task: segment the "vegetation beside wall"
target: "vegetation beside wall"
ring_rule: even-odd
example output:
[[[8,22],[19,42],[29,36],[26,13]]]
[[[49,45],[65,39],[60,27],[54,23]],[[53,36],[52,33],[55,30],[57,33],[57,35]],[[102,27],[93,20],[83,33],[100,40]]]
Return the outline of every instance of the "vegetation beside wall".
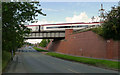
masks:
[[[39,52],[48,52],[48,50],[44,50],[36,47],[32,47]]]
[[[80,57],[68,55],[57,53],[53,52],[49,52],[45,54],[55,57],[64,59],[72,61],[74,61],[78,62],[92,65],[100,67],[112,69],[116,69],[116,70],[120,69],[120,67],[117,66],[120,66],[119,62],[120,64],[120,62],[116,61],[104,60],[100,59],[96,59],[90,58]]]
[[[106,39],[109,39],[120,40],[120,6],[116,6],[118,7],[112,7],[112,10],[107,14],[108,15],[104,17],[107,18],[105,20],[101,27],[97,28],[95,28],[92,30]]]
[[[50,41],[49,39],[44,39],[40,42],[39,46],[42,47],[46,47]]]

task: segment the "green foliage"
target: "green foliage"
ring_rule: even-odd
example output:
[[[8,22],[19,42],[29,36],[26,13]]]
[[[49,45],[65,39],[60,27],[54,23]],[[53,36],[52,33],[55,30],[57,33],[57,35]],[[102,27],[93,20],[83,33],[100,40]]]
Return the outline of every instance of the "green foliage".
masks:
[[[50,40],[48,38],[48,43],[50,43]]]
[[[10,52],[2,51],[2,56],[5,56],[1,58],[3,58],[2,61],[2,68],[4,69],[10,60],[11,58],[11,53]]]
[[[46,45],[50,42],[49,38],[48,40],[46,39],[44,39],[40,42],[39,46],[44,47],[48,46]]]
[[[33,19],[35,19],[35,16],[38,14],[46,15],[41,12],[42,9],[38,9],[39,3],[27,2],[3,2],[2,5],[2,31],[3,31],[2,35],[3,41],[2,40],[3,48],[2,46],[3,50],[11,50],[17,48],[19,46],[20,48],[23,44],[24,38],[23,36],[26,34],[29,34],[30,33],[30,29],[29,29],[22,24],[22,22],[33,22]]]
[[[48,52],[48,50],[44,50],[36,47],[32,47],[39,52]]]
[[[24,43],[24,36],[27,36],[30,32],[30,28],[29,30],[26,26],[25,27],[23,23],[26,22],[34,22],[34,19],[36,19],[35,17],[39,14],[46,16],[46,15],[41,12],[42,10],[43,9],[38,9],[39,5],[40,6],[38,2],[2,2],[2,50],[7,52],[11,52],[13,49],[15,54],[15,50],[19,47],[21,47]],[[3,53],[3,57],[2,55],[3,59],[5,57]]]
[[[96,29],[94,29],[92,30],[105,38],[105,39],[109,39],[120,40],[120,7],[119,6],[117,7],[112,7],[112,10],[108,13],[106,18],[107,18],[103,24],[101,25],[103,26]]]
[[[100,35],[100,36],[104,36],[102,35],[103,33],[103,28],[101,27],[97,27],[99,28],[92,28],[91,30],[96,33]]]
[[[104,37],[109,39],[112,38],[116,40],[120,40],[120,7],[112,7],[112,9],[108,15],[107,18],[106,22],[103,24],[103,26],[104,34],[103,32]]]
[[[33,46],[34,45],[28,42],[24,42],[24,46],[25,45]]]
[[[74,61],[78,62],[92,65],[97,66],[108,68],[113,69],[120,69],[120,67],[117,66],[120,66],[119,62],[120,64],[120,62],[107,60],[97,59],[88,58],[82,57],[73,56],[62,54],[52,52],[48,52],[47,55],[48,55],[60,58],[72,61]]]

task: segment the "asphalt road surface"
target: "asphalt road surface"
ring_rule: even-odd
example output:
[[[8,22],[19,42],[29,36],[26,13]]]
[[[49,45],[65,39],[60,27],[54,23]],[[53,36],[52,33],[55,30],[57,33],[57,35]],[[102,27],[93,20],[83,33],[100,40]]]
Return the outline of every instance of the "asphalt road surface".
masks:
[[[88,65],[75,62],[73,62],[57,58],[42,54],[43,53],[38,52],[32,48],[31,49],[27,48],[22,48],[24,49],[18,50],[19,51],[15,54],[17,55],[15,56],[13,61],[9,63],[8,67],[6,68],[4,73],[117,73],[117,71],[109,70],[96,67]]]

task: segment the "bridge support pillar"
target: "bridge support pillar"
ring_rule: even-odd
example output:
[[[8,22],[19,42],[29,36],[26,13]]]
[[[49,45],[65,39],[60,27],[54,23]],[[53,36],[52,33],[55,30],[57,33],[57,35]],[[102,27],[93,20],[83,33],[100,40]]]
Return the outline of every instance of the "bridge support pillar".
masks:
[[[65,32],[65,38],[66,40],[70,37],[68,36],[73,33],[73,29],[66,29]]]

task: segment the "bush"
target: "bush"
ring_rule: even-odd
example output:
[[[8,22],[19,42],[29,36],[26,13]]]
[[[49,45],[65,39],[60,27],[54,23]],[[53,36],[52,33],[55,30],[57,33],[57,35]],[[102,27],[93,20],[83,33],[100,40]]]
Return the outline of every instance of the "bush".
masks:
[[[3,51],[2,54],[2,69],[4,69],[7,65],[10,60],[11,60],[11,53],[6,51]]]
[[[48,46],[46,45],[50,42],[49,38],[48,40],[46,39],[44,39],[40,42],[39,46],[44,47]]]
[[[101,27],[93,29],[93,32],[95,32],[100,35],[104,37],[106,39],[120,40],[120,7],[119,6],[117,7],[112,7],[112,10],[107,14],[106,19],[102,25],[101,26]]]
[[[103,28],[101,27],[97,27],[99,28],[93,28],[92,31],[100,35],[101,36],[103,36]]]

